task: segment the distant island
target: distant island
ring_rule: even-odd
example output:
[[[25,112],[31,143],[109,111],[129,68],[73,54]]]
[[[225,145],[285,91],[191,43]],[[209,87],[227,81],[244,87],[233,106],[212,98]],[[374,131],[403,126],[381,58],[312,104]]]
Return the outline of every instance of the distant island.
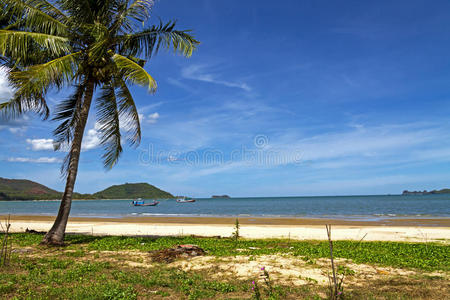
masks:
[[[211,199],[212,198],[230,198],[230,196],[228,195],[212,195]]]
[[[150,199],[157,199],[174,198],[173,195],[154,186],[147,183],[126,183],[121,185],[114,185],[102,191],[92,194],[97,199],[133,199],[137,198]]]
[[[120,185],[114,185],[96,193],[92,194],[73,193],[73,199],[93,200],[98,199],[124,199],[147,198],[155,199],[174,198],[173,195],[154,186],[147,183],[127,183]],[[61,199],[62,193],[35,182],[29,180],[0,178],[0,201],[21,200],[46,200]]]
[[[426,191],[428,190],[420,191],[409,191],[407,190],[403,191],[402,195],[421,195],[438,194],[448,194],[450,193],[450,189],[440,189],[442,190],[438,190]]]

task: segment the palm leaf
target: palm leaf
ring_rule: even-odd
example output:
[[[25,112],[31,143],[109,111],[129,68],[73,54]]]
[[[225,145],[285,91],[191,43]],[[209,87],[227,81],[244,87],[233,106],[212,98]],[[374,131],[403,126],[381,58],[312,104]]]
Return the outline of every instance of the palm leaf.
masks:
[[[25,27],[30,31],[44,33],[52,35],[67,36],[67,26],[60,21],[48,14],[44,11],[46,7],[41,1],[29,1],[7,0],[3,0],[0,6],[0,16],[3,16],[15,19],[15,23]]]
[[[118,88],[117,97],[117,101],[119,109],[120,119],[124,126],[121,126],[126,129],[127,133],[127,139],[132,146],[138,146],[141,140],[141,131],[139,115],[133,98],[125,82],[120,77],[115,79],[115,84]]]
[[[114,54],[111,59],[114,61],[115,65],[124,78],[134,83],[135,84],[140,85],[144,87],[147,87],[149,91],[154,92],[157,87],[156,81],[151,77],[151,75],[146,72],[144,68],[142,68],[139,64],[128,58],[118,54]]]
[[[0,30],[0,55],[9,57],[15,60],[27,60],[28,56],[33,55],[29,51],[33,44],[34,43],[49,51],[51,55],[57,57],[66,53],[70,53],[71,48],[67,38],[47,34],[31,32],[7,30]]]
[[[68,16],[63,13],[58,7],[48,1],[44,0],[24,0],[24,2],[31,6],[36,8],[57,20],[61,22],[64,22],[69,20]]]
[[[55,150],[59,150],[63,145],[69,145],[73,138],[74,131],[78,122],[83,100],[85,88],[84,84],[80,84],[75,86],[75,92],[67,99],[58,104],[55,109],[56,111],[55,115],[52,120],[62,121],[58,127],[53,131],[55,138]]]
[[[11,84],[14,89],[14,97],[4,109],[8,111],[10,115],[17,115],[29,110],[35,111],[47,118],[49,113],[44,98],[50,87],[55,86],[59,88],[64,84],[73,80],[77,67],[75,59],[78,57],[79,53],[75,53],[59,58],[44,64],[31,67],[24,71],[9,72],[9,79]]]
[[[142,54],[148,58],[157,53],[161,45],[168,49],[172,47],[174,51],[179,53],[187,57],[191,56],[193,52],[199,44],[199,43],[193,36],[189,34],[189,31],[179,31],[174,29],[176,22],[169,22],[164,25],[161,23],[157,26],[155,25],[150,28],[134,34],[124,35],[118,37],[118,52],[127,55],[139,56]]]
[[[55,86],[60,87],[65,83],[71,83],[78,69],[78,58],[81,56],[81,52],[77,52],[55,59],[43,64],[31,66],[23,71],[10,72],[10,79],[14,86],[21,87],[27,86],[31,91],[38,92],[46,89],[50,86]]]
[[[93,22],[95,18],[93,8],[92,10],[91,4],[94,4],[94,1],[84,0],[57,0],[57,3],[63,12],[70,16],[70,22],[77,25],[88,24]],[[100,4],[104,1],[98,1]]]
[[[135,0],[128,8],[125,12],[125,15],[124,13],[125,18],[131,18],[141,23],[148,19],[150,16],[151,8],[153,7],[154,1],[150,0]]]
[[[38,114],[44,119],[48,118],[50,112],[42,93],[41,94],[30,95],[30,96],[26,98],[16,95],[15,95],[8,101],[0,104],[0,111],[3,118],[8,119],[13,119],[18,117],[22,114],[28,111],[32,111]]]
[[[116,164],[122,151],[119,112],[116,100],[115,90],[112,84],[104,84],[101,89],[102,90],[101,95],[97,100],[96,104],[97,110],[97,121],[99,125],[99,129],[101,136],[100,140],[105,152],[102,157],[105,168],[110,169]]]

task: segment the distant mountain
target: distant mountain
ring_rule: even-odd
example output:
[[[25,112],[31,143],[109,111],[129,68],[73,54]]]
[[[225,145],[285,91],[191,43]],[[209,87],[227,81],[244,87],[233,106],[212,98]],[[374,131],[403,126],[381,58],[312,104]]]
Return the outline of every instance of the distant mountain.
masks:
[[[426,191],[427,190],[421,191],[409,191],[407,190],[403,191],[402,195],[421,195],[438,194],[450,194],[450,189],[440,189],[442,190],[438,190]]]
[[[61,198],[62,193],[58,192],[38,183],[28,180],[12,179],[0,178],[0,200],[31,200],[56,199]]]
[[[169,193],[162,190],[154,186],[147,183],[127,183],[120,185],[114,185],[102,191],[95,193],[93,197],[100,199],[132,199],[139,198],[150,199],[171,198],[175,197]]]
[[[29,180],[0,178],[0,200],[44,200],[61,199],[62,193],[35,182]],[[159,189],[152,185],[145,183],[139,183],[133,184],[127,183],[125,184],[112,186],[104,190],[94,194],[86,194],[74,193],[73,199],[124,199],[147,198],[174,198],[171,194]]]

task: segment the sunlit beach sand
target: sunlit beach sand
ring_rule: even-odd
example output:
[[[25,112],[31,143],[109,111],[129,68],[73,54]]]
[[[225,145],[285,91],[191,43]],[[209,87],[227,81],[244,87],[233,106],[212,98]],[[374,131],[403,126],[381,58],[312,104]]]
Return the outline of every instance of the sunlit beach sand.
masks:
[[[322,219],[258,218],[250,217],[248,218],[239,218],[240,227],[240,235],[244,238],[287,238],[303,240],[327,240],[324,224],[333,224],[333,235],[335,240],[397,241],[422,242],[429,242],[433,241],[444,242],[450,241],[450,218],[432,219],[398,219],[383,221],[353,221]],[[143,236],[187,236],[191,235],[211,237],[230,237],[234,229],[235,218],[189,217],[136,217],[114,218],[94,218],[72,217],[67,228],[68,233],[78,233],[96,235]],[[41,216],[12,216],[12,232],[24,232],[27,228],[39,231],[48,231],[55,217]]]

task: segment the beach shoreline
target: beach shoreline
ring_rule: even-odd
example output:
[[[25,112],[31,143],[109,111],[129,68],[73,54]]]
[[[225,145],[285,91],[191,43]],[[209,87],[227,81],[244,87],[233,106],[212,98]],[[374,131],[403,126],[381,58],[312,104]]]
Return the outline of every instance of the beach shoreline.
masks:
[[[439,217],[431,218],[400,217],[394,218],[381,218],[378,220],[355,220],[328,218],[303,218],[281,217],[270,217],[248,216],[239,217],[219,216],[138,216],[108,217],[75,216],[70,218],[68,222],[84,222],[95,223],[100,222],[123,223],[162,224],[181,224],[202,225],[206,224],[211,225],[234,225],[237,218],[241,225],[283,225],[292,226],[315,225],[323,225],[328,224],[346,226],[385,226],[408,227],[412,226],[417,227],[450,227],[450,218]],[[53,222],[56,216],[34,215],[10,215],[11,220],[22,221],[36,221]],[[0,215],[0,219],[5,219],[8,215]]]
[[[450,242],[450,218],[432,219],[398,219],[386,221],[355,221],[324,219],[278,218],[266,218],[244,217],[239,219],[240,227],[240,235],[244,238],[258,239],[263,238],[287,238],[299,240],[323,240],[327,238],[324,224],[333,224],[333,240],[341,240],[390,241],[415,242]],[[228,237],[232,235],[236,218],[190,217],[159,217],[96,218],[70,217],[67,228],[67,233],[74,233],[96,235],[141,236],[181,236],[190,235],[210,237]],[[27,229],[32,229],[38,231],[45,231],[49,230],[55,218],[51,216],[25,216],[11,215],[11,232],[23,232]],[[0,215],[0,219],[5,219],[6,215]]]

